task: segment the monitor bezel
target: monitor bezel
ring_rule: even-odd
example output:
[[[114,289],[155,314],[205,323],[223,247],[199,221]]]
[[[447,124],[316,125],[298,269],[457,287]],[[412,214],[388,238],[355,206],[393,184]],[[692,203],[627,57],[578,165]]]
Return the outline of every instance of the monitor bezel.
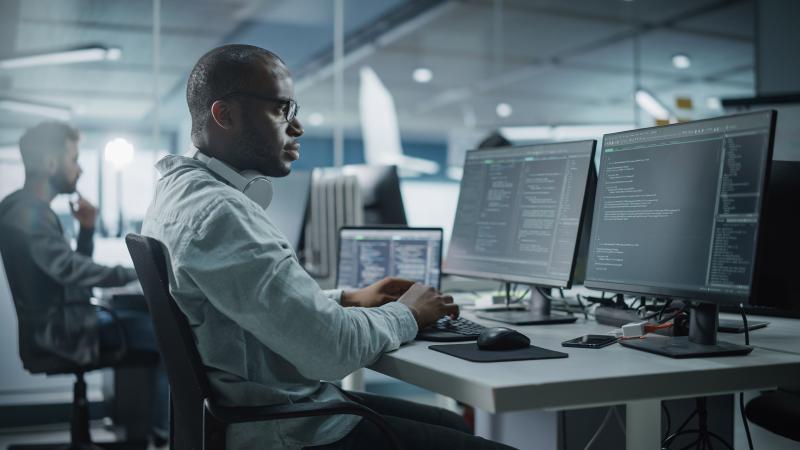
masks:
[[[747,295],[741,295],[708,291],[695,291],[688,289],[603,281],[589,279],[588,266],[591,262],[587,260],[587,271],[584,286],[591,289],[636,295],[664,297],[676,299],[702,301],[712,303],[730,305],[737,305],[741,303],[750,303],[756,289],[758,281],[759,260],[763,249],[760,244],[764,228],[760,222],[763,216],[768,199],[766,193],[768,188],[771,168],[775,133],[776,118],[777,114],[775,110],[762,110],[748,113],[721,116],[688,122],[659,126],[649,127],[607,134],[603,138],[603,150],[607,138],[616,135],[651,129],[662,129],[670,127],[677,127],[735,117],[770,114],[768,147],[761,189],[762,195],[759,211],[759,219],[753,265],[750,282],[750,289]],[[598,172],[598,191],[595,198],[594,213],[593,217],[598,217],[599,212],[600,178],[605,162],[601,149],[600,166]],[[591,260],[592,242],[592,237],[590,234],[589,260]]]
[[[438,232],[440,245],[439,246],[438,262],[439,268],[438,285],[437,290],[441,291],[443,270],[443,237],[444,233],[442,227],[409,227],[390,225],[371,225],[367,226],[344,226],[339,228],[338,234],[336,260],[336,274],[335,285],[338,290],[340,278],[340,260],[341,254],[342,232],[350,230],[375,231],[411,231],[415,232],[420,231],[433,231]]]
[[[584,223],[585,213],[585,208],[590,207],[588,204],[591,190],[590,184],[595,166],[594,162],[597,148],[597,140],[583,140],[501,147],[489,149],[475,149],[467,151],[465,155],[465,164],[468,156],[476,152],[492,152],[498,150],[518,149],[522,150],[526,149],[585,143],[591,145],[590,158],[587,170],[580,217],[576,237],[576,241],[572,257],[569,273],[567,280],[526,275],[522,276],[484,272],[475,272],[467,270],[452,269],[447,267],[447,258],[442,262],[442,273],[446,274],[505,282],[516,283],[549,288],[560,288],[567,289],[571,288],[577,263],[577,259],[580,248],[580,240],[584,225],[591,228],[591,224]],[[460,201],[461,192],[459,188],[459,198],[457,202]],[[451,235],[450,246],[453,240]]]

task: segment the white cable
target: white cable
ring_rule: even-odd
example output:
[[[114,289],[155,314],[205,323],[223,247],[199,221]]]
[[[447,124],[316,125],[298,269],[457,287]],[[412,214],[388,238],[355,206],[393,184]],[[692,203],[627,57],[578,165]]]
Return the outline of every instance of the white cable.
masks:
[[[606,415],[598,428],[595,433],[589,441],[584,448],[584,450],[589,450],[592,445],[596,440],[599,436],[602,431],[607,425],[613,414],[616,408],[614,407],[610,407]]]
[[[613,407],[613,410],[614,414],[620,427],[623,432],[623,435],[626,435],[626,426],[616,406]]]

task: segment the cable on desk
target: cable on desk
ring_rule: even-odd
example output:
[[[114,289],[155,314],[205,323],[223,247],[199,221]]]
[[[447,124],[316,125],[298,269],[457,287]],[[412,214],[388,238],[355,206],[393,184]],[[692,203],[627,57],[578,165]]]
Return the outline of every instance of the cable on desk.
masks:
[[[666,403],[662,401],[661,403],[661,407],[664,413],[667,423],[666,429],[663,437],[662,439],[662,443],[666,440],[670,433],[671,427],[671,416],[669,411],[665,404]]]
[[[745,413],[744,392],[739,392],[739,398],[740,414],[746,434],[749,449],[753,450],[753,443],[748,421]],[[740,312],[742,317],[745,336],[745,345],[750,346],[750,340],[748,323],[743,303],[740,303]]]

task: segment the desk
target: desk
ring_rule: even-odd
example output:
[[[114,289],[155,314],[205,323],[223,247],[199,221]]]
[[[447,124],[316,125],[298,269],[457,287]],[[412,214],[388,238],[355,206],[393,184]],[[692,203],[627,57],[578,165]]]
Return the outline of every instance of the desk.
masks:
[[[578,324],[514,327],[530,337],[534,345],[568,353],[570,358],[562,359],[497,363],[473,363],[429,350],[431,343],[416,341],[385,355],[369,368],[376,371],[422,387],[492,413],[537,409],[559,410],[626,403],[627,449],[638,450],[660,448],[660,401],[664,399],[692,397],[774,388],[778,386],[797,386],[800,381],[800,355],[757,346],[749,356],[736,357],[676,360],[613,345],[599,350],[562,347],[560,342],[584,334],[604,334],[613,328],[579,318]],[[785,349],[799,338],[786,335],[788,324],[779,323],[751,333],[751,342],[761,346],[771,341]],[[488,326],[498,326],[493,322],[477,319],[470,312],[464,312],[465,317]],[[721,339],[743,343],[744,336],[722,334]]]

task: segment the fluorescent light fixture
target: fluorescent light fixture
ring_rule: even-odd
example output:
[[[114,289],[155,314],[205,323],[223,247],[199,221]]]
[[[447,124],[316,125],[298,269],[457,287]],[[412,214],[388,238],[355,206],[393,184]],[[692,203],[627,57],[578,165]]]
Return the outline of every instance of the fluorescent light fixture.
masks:
[[[109,48],[98,46],[89,47],[67,50],[42,53],[30,55],[0,59],[0,68],[5,69],[9,69],[50,65],[66,64],[107,60],[118,60],[121,56],[121,49],[115,47]]]
[[[115,138],[106,144],[104,152],[104,159],[112,164],[116,170],[120,170],[130,163],[133,159],[134,153],[134,148],[132,144],[123,138]]]
[[[711,110],[721,110],[722,108],[722,104],[720,98],[718,97],[711,96],[706,99],[706,107]]]
[[[4,99],[0,98],[0,109],[38,116],[42,116],[65,121],[70,119],[72,114],[72,109],[66,106],[47,104],[15,99]]]
[[[634,129],[637,128],[632,124],[621,123],[623,124],[603,124],[581,125],[541,126],[500,127],[499,131],[504,137],[512,141],[563,141],[587,139],[599,139],[605,134]]]
[[[691,65],[691,58],[686,54],[682,53],[678,53],[672,56],[672,63],[675,68],[682,69],[688,69]]]
[[[316,112],[312,112],[308,117],[308,121],[311,126],[319,126],[323,124],[324,122],[324,116],[320,113]]]
[[[669,110],[649,92],[640,88],[635,94],[635,100],[638,106],[644,110],[654,118],[661,120],[667,120],[670,116]]]
[[[499,103],[496,107],[496,113],[499,117],[504,118],[506,118],[512,115],[513,111],[513,109],[510,104],[502,102],[503,103]]]
[[[433,74],[431,70],[427,68],[422,67],[414,70],[412,76],[414,80],[419,83],[427,83],[431,81],[433,77]]]

